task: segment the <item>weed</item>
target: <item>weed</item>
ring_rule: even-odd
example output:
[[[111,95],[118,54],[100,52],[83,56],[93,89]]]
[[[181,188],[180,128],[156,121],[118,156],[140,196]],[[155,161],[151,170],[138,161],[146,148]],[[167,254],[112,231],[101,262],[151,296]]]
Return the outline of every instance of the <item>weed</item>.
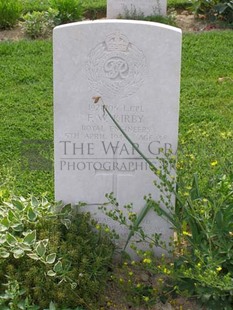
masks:
[[[104,212],[114,220],[127,227],[130,231],[129,236],[126,242],[126,247],[130,239],[137,233],[137,238],[136,242],[147,242],[150,248],[157,247],[161,247],[166,249],[174,255],[173,264],[169,265],[164,264],[162,268],[153,262],[151,250],[147,251],[137,250],[137,247],[134,245],[130,246],[137,251],[137,254],[142,256],[142,262],[152,271],[156,273],[159,271],[166,275],[172,277],[174,282],[174,290],[181,294],[184,293],[189,296],[195,296],[204,304],[211,309],[223,309],[227,310],[232,308],[233,301],[232,294],[233,286],[232,282],[233,276],[233,254],[232,250],[233,222],[233,174],[221,177],[216,184],[215,189],[216,194],[211,197],[205,196],[201,193],[197,175],[194,175],[193,182],[185,199],[185,195],[179,195],[179,191],[175,191],[174,183],[170,179],[168,165],[163,160],[163,166],[162,173],[144,156],[123,130],[108,110],[104,104],[103,108],[127,140],[149,165],[152,171],[158,176],[160,181],[154,183],[161,193],[160,198],[156,201],[150,195],[145,198],[146,204],[139,214],[132,213],[132,205],[125,206],[126,210],[130,211],[127,218],[119,208],[116,199],[111,195],[107,195],[112,205],[117,207],[110,211],[106,211],[103,207]],[[177,239],[169,243],[170,249],[161,239],[162,236],[156,232],[148,236],[140,225],[149,211],[152,210],[167,220],[172,226],[176,233]],[[176,198],[176,204],[174,208],[170,197],[173,193]],[[217,166],[217,161],[215,160],[210,163],[212,167]],[[149,296],[145,296],[144,301],[149,301]],[[174,165],[169,158],[168,162]],[[160,206],[165,205],[166,209]]]

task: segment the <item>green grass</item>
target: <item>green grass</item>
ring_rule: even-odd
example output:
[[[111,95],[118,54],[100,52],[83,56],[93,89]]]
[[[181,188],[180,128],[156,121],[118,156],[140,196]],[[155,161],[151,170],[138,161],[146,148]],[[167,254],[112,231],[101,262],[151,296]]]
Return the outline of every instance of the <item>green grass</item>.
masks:
[[[183,40],[180,116],[180,130],[179,175],[190,181],[193,173],[197,172],[206,180],[216,174],[225,173],[232,169],[232,157],[233,149],[232,145],[233,135],[232,121],[233,117],[233,82],[228,78],[218,81],[219,78],[226,77],[233,79],[232,44],[233,35],[231,31],[223,31],[221,32],[209,32],[197,34],[185,34]],[[25,147],[21,142],[26,139],[41,140],[53,140],[52,66],[52,46],[51,41],[23,41],[21,42],[8,42],[0,43],[0,104],[2,116],[0,126],[0,147],[1,151],[0,162],[0,179],[5,180],[9,170],[11,175],[15,176],[15,193],[26,195],[31,192],[37,195],[47,192],[49,198],[53,197],[53,171],[32,171],[28,169],[22,169],[22,164],[26,159],[22,153]],[[45,156],[53,157],[52,151]],[[210,165],[217,160],[217,166]]]
[[[2,116],[0,126],[1,137],[0,142],[1,155],[0,157],[1,171],[4,167],[10,167],[16,178],[16,192],[26,194],[29,192],[41,193],[49,191],[51,194],[53,190],[53,177],[52,172],[34,171],[21,170],[23,158],[21,153],[25,150],[22,144],[23,140],[32,139],[53,140],[53,121],[52,98],[52,51],[51,42],[45,41],[37,41],[29,42],[28,41],[17,43],[0,43],[0,103]],[[1,174],[3,179],[5,168]]]
[[[233,65],[232,60],[233,54],[232,45],[233,33],[230,31],[222,32],[207,32],[200,34],[185,34],[183,42],[183,54],[181,84],[180,123],[180,147],[179,160],[185,176],[190,179],[191,175],[196,171],[201,175],[203,180],[210,179],[214,174],[227,173],[232,172],[233,152],[232,142],[233,140],[233,128],[232,124],[233,114],[233,84],[232,79]],[[214,161],[217,161],[217,165],[212,166]],[[223,81],[218,79],[224,77]],[[181,169],[179,174],[183,174]]]

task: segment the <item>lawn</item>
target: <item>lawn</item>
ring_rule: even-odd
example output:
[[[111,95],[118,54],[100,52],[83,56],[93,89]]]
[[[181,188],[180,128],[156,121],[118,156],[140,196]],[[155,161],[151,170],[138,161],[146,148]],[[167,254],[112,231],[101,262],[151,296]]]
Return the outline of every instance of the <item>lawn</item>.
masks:
[[[26,195],[29,192],[41,193],[48,192],[49,197],[52,198],[53,188],[53,171],[32,171],[24,170],[23,163],[23,155],[25,151],[24,145],[24,141],[30,139],[48,140],[52,141],[53,137],[53,113],[52,90],[52,47],[51,42],[36,41],[30,42],[25,41],[18,43],[0,43],[0,61],[1,65],[0,76],[1,83],[0,100],[2,115],[1,130],[1,138],[0,142],[1,148],[1,176],[2,178],[2,183],[7,175],[14,176],[15,180],[15,193]]]
[[[189,178],[194,172],[198,172],[201,178],[206,181],[214,175],[232,171],[233,149],[232,143],[233,135],[233,128],[232,124],[233,114],[233,87],[232,76],[233,64],[230,59],[233,55],[231,44],[233,38],[233,34],[230,30],[229,32],[207,32],[196,34],[184,34],[183,45],[182,69],[181,80],[180,121],[180,132],[179,143],[180,147],[179,160],[181,169],[179,172]]]

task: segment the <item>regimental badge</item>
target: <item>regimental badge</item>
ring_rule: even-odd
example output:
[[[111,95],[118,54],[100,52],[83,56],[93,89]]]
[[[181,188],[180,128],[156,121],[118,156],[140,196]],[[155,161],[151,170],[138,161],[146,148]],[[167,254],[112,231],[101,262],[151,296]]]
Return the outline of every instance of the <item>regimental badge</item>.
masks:
[[[143,83],[146,70],[146,62],[144,54],[133,44],[129,40],[126,36],[119,32],[109,34],[104,41],[98,44],[95,48],[90,51],[86,65],[87,78],[88,78],[90,86],[96,93],[104,98],[124,98],[132,95],[137,92]]]

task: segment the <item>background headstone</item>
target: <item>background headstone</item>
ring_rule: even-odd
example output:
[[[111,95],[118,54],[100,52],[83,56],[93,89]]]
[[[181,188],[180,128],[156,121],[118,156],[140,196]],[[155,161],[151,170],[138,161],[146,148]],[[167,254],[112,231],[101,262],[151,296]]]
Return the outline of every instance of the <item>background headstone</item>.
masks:
[[[127,230],[107,217],[98,209],[98,205],[106,201],[105,194],[113,192],[121,206],[133,202],[135,212],[139,212],[145,204],[143,196],[151,193],[153,197],[158,198],[159,194],[152,182],[156,178],[147,165],[122,135],[109,117],[103,110],[100,103],[94,105],[92,97],[101,96],[102,100],[119,124],[150,160],[156,163],[156,157],[161,155],[160,149],[176,151],[177,146],[180,76],[181,48],[181,33],[180,29],[160,24],[138,21],[108,20],[102,21],[82,22],[56,27],[54,31],[54,99],[55,127],[55,200],[62,200],[66,203],[76,203],[80,201],[88,203],[86,210],[91,211],[97,220],[107,224],[116,230],[121,236],[119,246],[123,246],[128,235]],[[165,240],[169,239],[171,232],[169,224],[160,218],[150,211],[143,223],[146,233],[161,232]]]
[[[142,15],[146,16],[155,15],[166,15],[167,7],[167,1],[165,0],[107,0],[107,18],[112,19],[112,18],[116,18],[120,15],[124,17],[126,14],[132,16],[136,14],[137,15]]]

